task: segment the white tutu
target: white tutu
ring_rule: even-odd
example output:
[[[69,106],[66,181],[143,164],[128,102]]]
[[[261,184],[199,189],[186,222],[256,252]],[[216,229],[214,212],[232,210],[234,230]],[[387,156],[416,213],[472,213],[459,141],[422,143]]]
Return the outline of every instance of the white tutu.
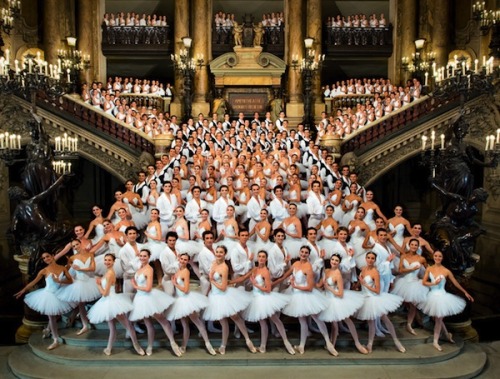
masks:
[[[175,247],[178,253],[179,254],[183,253],[187,253],[190,257],[196,257],[200,251],[203,247],[204,246],[196,241],[190,240],[183,240],[179,238],[180,239],[177,239]]]
[[[129,295],[123,293],[117,294],[114,287],[110,287],[109,295],[101,297],[92,307],[89,311],[88,314],[89,321],[93,324],[104,322],[114,319],[116,316],[130,312],[133,308],[133,305]],[[102,278],[102,286],[106,287],[106,279]]]
[[[289,287],[286,293],[291,295],[289,303],[282,309],[282,313],[292,317],[300,317],[314,315],[318,314],[328,307],[328,302],[325,296],[321,292],[314,288],[312,291],[303,291],[295,288]],[[305,286],[307,281],[305,276],[301,271],[293,272],[296,285],[301,286]]]
[[[129,316],[130,321],[135,321],[150,317],[156,314],[162,313],[174,303],[174,298],[163,291],[157,289],[153,289],[149,292],[139,291],[135,294],[133,301],[133,309]]]
[[[57,296],[62,300],[68,302],[91,302],[97,299],[101,296],[97,285],[94,278],[88,276],[80,271],[78,271],[74,279],[73,283],[62,288],[57,292]]]
[[[145,244],[145,248],[147,248],[151,253],[150,262],[152,262],[160,259],[160,255],[167,245],[165,242],[153,240],[151,239]]]
[[[427,315],[435,317],[445,317],[455,315],[460,313],[465,309],[466,304],[465,300],[455,295],[449,293],[444,290],[445,286],[446,280],[443,276],[441,281],[438,285],[432,286],[425,302],[421,304],[421,310]],[[434,282],[431,272],[430,277]]]
[[[287,305],[290,300],[290,296],[276,292],[271,291],[270,293],[266,293],[254,287],[252,293],[251,302],[242,314],[243,318],[247,321],[252,322],[256,322],[265,319],[282,310]],[[259,274],[256,279],[260,286],[265,282]]]
[[[53,280],[52,276],[48,276],[46,279],[46,287],[29,293],[25,296],[24,300],[28,307],[42,314],[50,316],[59,315],[69,312],[73,309],[73,305],[58,298],[55,293],[59,288],[59,284]]]
[[[396,279],[392,293],[402,297],[405,301],[417,305],[424,302],[427,298],[429,292],[429,288],[423,285],[421,280],[418,277],[419,270],[415,270],[407,273],[403,276],[399,277]],[[420,267],[420,262],[413,262],[410,265],[404,258],[403,265],[407,268],[416,266]]]
[[[342,299],[338,297],[329,291],[325,291],[325,296],[329,303],[328,307],[319,314],[319,319],[326,322],[339,322],[353,315],[361,308],[364,303],[364,295],[356,291],[344,290]]]
[[[207,307],[209,302],[207,297],[196,291],[191,291],[186,294],[185,293],[179,294],[180,290],[179,292],[176,288],[176,297],[174,302],[171,307],[167,310],[166,316],[169,321],[173,321],[191,315],[192,313],[199,312]]]
[[[251,303],[251,295],[243,290],[240,290],[233,287],[227,287],[226,291],[222,291],[212,285],[208,298],[208,305],[205,309],[203,315],[203,319],[210,321],[217,321],[234,315],[245,309]],[[216,280],[220,280],[219,274],[215,272],[214,279]]]

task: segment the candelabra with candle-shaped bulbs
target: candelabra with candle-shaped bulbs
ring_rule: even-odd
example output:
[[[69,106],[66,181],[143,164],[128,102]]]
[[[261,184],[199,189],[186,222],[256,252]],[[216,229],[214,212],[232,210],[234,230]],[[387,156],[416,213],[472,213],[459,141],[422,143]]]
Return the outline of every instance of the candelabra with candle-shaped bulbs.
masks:
[[[436,170],[438,167],[438,163],[440,156],[445,150],[445,136],[442,132],[439,136],[439,139],[437,138],[436,131],[432,130],[429,137],[425,134],[422,135],[421,140],[422,141],[421,148],[421,155],[422,163],[430,168],[432,173],[432,177],[435,178],[436,174]]]
[[[21,152],[21,136],[19,135],[7,132],[0,132],[0,159],[7,165],[11,165],[19,159],[17,159]]]

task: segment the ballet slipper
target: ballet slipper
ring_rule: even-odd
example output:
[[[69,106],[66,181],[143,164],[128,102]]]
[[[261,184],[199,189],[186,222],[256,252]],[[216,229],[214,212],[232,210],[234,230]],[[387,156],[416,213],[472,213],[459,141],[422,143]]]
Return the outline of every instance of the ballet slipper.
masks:
[[[266,351],[266,346],[260,346],[257,350],[261,353],[265,353]]]
[[[372,343],[368,343],[366,347],[366,349],[368,353],[368,354],[372,353]]]
[[[448,333],[447,336],[449,342],[453,344],[455,344],[455,340],[454,342],[452,333]]]
[[[153,348],[152,346],[148,346],[146,350],[146,354],[147,356],[151,356],[153,353]]]
[[[175,343],[171,343],[171,347],[173,352],[177,357],[181,357],[182,356],[182,352],[178,345]]]
[[[251,340],[249,339],[247,339],[246,342],[246,344],[248,348],[251,353],[256,353],[257,351],[257,350],[254,346]]]
[[[218,350],[219,354],[224,355],[225,355],[225,346],[223,345],[221,345]]]
[[[183,355],[186,351],[186,347],[185,346],[181,346],[179,349]]]
[[[45,339],[50,337],[51,333],[50,329],[51,328],[47,327],[43,329],[42,334],[42,338]]]
[[[407,323],[406,326],[406,330],[411,334],[416,336],[417,334],[412,327],[410,323]]]
[[[289,354],[293,355],[297,354],[296,353],[293,347],[289,341],[284,341],[284,344],[286,349]]]
[[[79,330],[76,334],[77,335],[81,335],[87,333],[90,329],[89,325],[88,324],[84,324],[83,328]]]
[[[134,343],[133,346],[138,355],[144,356],[145,354],[144,350],[142,348],[138,343]]]
[[[205,345],[207,350],[210,355],[216,355],[216,351],[215,351],[210,343],[211,342],[206,342]]]
[[[397,350],[401,352],[401,353],[405,353],[406,351],[406,350],[399,340],[395,341],[395,343]]]
[[[294,349],[301,354],[304,354],[304,347],[303,347],[299,345],[298,346],[294,346]]]
[[[434,341],[433,343],[433,347],[437,350],[441,352],[443,350],[441,346],[439,345],[437,341]]]
[[[110,356],[111,354],[111,349],[109,348],[105,348],[103,351],[103,352],[106,356]]]
[[[336,357],[337,355],[338,357],[338,353],[334,347],[334,346],[331,342],[327,342],[326,347],[326,348],[330,354]]]
[[[365,355],[369,353],[367,349],[367,347],[366,349],[363,345],[359,344],[356,344],[356,349],[357,347],[358,352],[360,352],[360,353]]]
[[[47,347],[47,350],[52,350],[60,346],[58,339],[54,339],[52,344]]]

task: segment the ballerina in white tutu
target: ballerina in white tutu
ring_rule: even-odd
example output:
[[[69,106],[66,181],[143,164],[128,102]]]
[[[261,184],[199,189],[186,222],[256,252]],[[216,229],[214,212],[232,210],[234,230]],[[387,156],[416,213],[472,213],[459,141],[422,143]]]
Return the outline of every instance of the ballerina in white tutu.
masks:
[[[183,354],[186,350],[187,344],[190,336],[189,319],[194,323],[203,339],[207,350],[211,355],[217,355],[209,340],[207,332],[204,323],[200,319],[199,312],[206,308],[208,304],[207,297],[198,292],[190,290],[190,273],[187,265],[190,259],[188,253],[182,253],[178,255],[179,269],[172,277],[172,282],[175,287],[175,301],[167,311],[166,316],[169,321],[174,321],[180,319],[183,327],[183,341],[180,349]]]
[[[187,221],[184,216],[185,215],[184,206],[177,206],[174,210],[174,212],[176,219],[171,229],[171,230],[176,232],[178,236],[176,243],[176,250],[180,253],[186,253],[192,258],[196,257],[203,246],[196,241],[190,240],[190,236],[189,229]],[[197,277],[200,277],[199,268],[197,262],[196,264],[193,259],[191,266],[193,270]]]
[[[299,261],[295,262],[290,269],[279,279],[273,283],[273,286],[279,283],[291,275],[290,284],[291,299],[287,305],[283,308],[282,313],[289,316],[298,318],[300,325],[300,345],[294,347],[302,355],[304,352],[305,345],[309,332],[307,319],[310,315],[316,323],[326,343],[326,347],[331,355],[337,356],[338,354],[329,338],[327,328],[324,322],[319,319],[318,314],[328,307],[328,301],[315,287],[313,267],[309,261],[311,250],[309,246],[301,246],[299,253]]]
[[[95,266],[94,255],[83,249],[80,240],[74,239],[71,244],[75,254],[69,258],[67,266],[73,274],[74,279],[73,283],[61,289],[57,294],[60,299],[67,302],[78,304],[78,309],[83,326],[77,333],[78,336],[85,333],[90,330],[90,324],[87,316],[86,303],[94,301],[100,297],[100,293],[94,278]]]
[[[457,281],[451,271],[446,268],[442,265],[443,255],[441,251],[436,250],[433,255],[434,265],[428,267],[424,275],[423,284],[427,286],[431,289],[423,306],[422,311],[430,316],[433,316],[435,321],[434,332],[433,345],[438,351],[442,351],[442,347],[439,344],[439,339],[442,331],[450,343],[454,343],[451,333],[448,332],[442,318],[460,313],[464,310],[466,303],[463,299],[455,295],[446,292],[445,288],[446,280],[450,280],[454,286],[462,292],[469,301],[474,302],[473,298]]]
[[[243,320],[238,313],[244,310],[250,304],[251,300],[250,294],[232,287],[228,287],[228,267],[225,261],[227,250],[225,246],[221,245],[216,248],[215,253],[215,259],[210,270],[209,277],[211,285],[211,289],[208,296],[209,304],[203,314],[203,318],[208,321],[219,321],[222,327],[222,339],[219,353],[224,355],[229,335],[229,329],[228,318],[232,319],[244,337],[248,348],[252,353],[256,353],[256,349],[249,337],[247,329]]]
[[[46,348],[52,350],[59,346],[59,337],[57,323],[57,316],[68,312],[74,307],[67,302],[60,300],[55,294],[59,289],[61,284],[71,284],[73,280],[67,269],[62,266],[57,264],[53,254],[44,251],[41,258],[47,266],[39,271],[35,279],[29,283],[20,291],[14,295],[17,299],[27,292],[26,291],[33,287],[43,278],[45,278],[45,287],[29,293],[24,300],[28,307],[40,313],[48,316],[49,320],[49,328],[54,342]]]
[[[417,306],[420,306],[427,298],[429,290],[422,282],[419,278],[418,275],[422,267],[427,267],[427,262],[425,258],[417,254],[417,250],[419,249],[419,241],[416,239],[411,239],[409,243],[409,249],[400,261],[399,272],[400,274],[396,280],[393,288],[391,292],[402,297],[408,305],[408,309],[406,329],[410,334],[417,335],[417,334],[412,327],[412,324],[417,312]]]
[[[115,256],[108,252],[104,257],[104,266],[108,269],[102,278],[96,278],[97,285],[102,296],[92,307],[88,313],[88,316],[91,323],[96,324],[107,321],[109,329],[109,335],[107,347],[102,351],[106,355],[111,355],[112,348],[116,337],[116,327],[115,320],[118,320],[130,335],[135,351],[140,355],[145,355],[144,351],[139,345],[135,331],[127,317],[127,313],[133,309],[133,305],[129,295],[122,293],[117,294],[115,291],[116,277],[114,270]]]
[[[253,286],[252,295],[252,300],[248,307],[243,311],[242,316],[246,321],[253,322],[259,322],[261,330],[261,342],[258,350],[262,353],[266,353],[266,348],[268,336],[268,329],[267,320],[269,319],[276,327],[280,335],[289,354],[294,355],[295,351],[288,339],[286,333],[283,323],[279,318],[279,313],[289,300],[289,296],[281,293],[272,291],[271,278],[270,272],[267,267],[268,255],[266,251],[262,250],[258,252],[257,259],[258,266],[245,275],[231,282],[241,282],[249,278]]]
[[[155,208],[150,210],[150,221],[145,230],[144,234],[147,238],[146,246],[151,252],[151,262],[153,262],[154,268],[156,275],[158,283],[161,283],[162,277],[162,273],[160,260],[160,256],[166,245],[162,238],[163,234],[162,231],[162,227],[159,221],[160,215],[158,209]]]
[[[172,350],[176,356],[180,357],[182,354],[178,346],[175,342],[171,326],[164,315],[164,311],[174,302],[174,298],[160,290],[152,288],[153,284],[153,268],[149,265],[149,261],[151,254],[148,249],[142,249],[139,254],[139,258],[141,266],[137,271],[131,281],[132,285],[137,291],[133,301],[134,307],[128,318],[132,321],[144,320],[147,329],[148,341],[148,345],[146,351],[146,355],[152,355],[153,349],[154,337],[155,333],[151,318],[156,319],[163,329],[170,343]]]
[[[384,322],[385,326],[391,335],[395,344],[397,349],[402,353],[407,352],[397,337],[394,327],[387,314],[396,310],[403,301],[402,297],[382,291],[380,283],[380,275],[375,265],[377,255],[373,252],[366,253],[366,265],[362,270],[359,276],[359,281],[362,287],[362,292],[365,296],[364,303],[357,313],[356,318],[367,321],[369,326],[367,349],[370,354],[372,351],[373,342],[375,335],[375,322],[378,317]]]
[[[273,245],[273,244],[269,239],[272,231],[272,227],[268,220],[268,210],[263,208],[260,212],[260,222],[256,223],[252,231],[250,231],[250,236],[251,238],[254,234],[256,239],[248,241],[248,245],[251,251],[258,251],[262,250],[269,251]]]
[[[342,274],[339,268],[342,259],[339,254],[334,253],[330,259],[331,267],[325,271],[325,275],[322,282],[325,289],[325,295],[329,302],[329,306],[319,314],[319,319],[325,322],[332,322],[332,328],[331,339],[334,347],[338,336],[338,322],[343,321],[347,326],[352,336],[358,351],[363,354],[368,354],[367,349],[361,344],[355,327],[353,322],[350,318],[364,304],[364,297],[360,292],[348,290],[344,290]]]

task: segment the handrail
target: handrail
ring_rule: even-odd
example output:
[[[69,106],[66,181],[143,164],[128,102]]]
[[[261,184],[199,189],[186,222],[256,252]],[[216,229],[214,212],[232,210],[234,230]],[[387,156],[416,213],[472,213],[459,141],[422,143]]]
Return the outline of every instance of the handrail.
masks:
[[[36,105],[46,108],[50,108],[55,112],[68,119],[76,119],[84,127],[88,129],[100,132],[113,138],[113,142],[119,141],[128,148],[139,154],[143,152],[155,153],[155,148],[154,139],[150,137],[142,131],[138,130],[100,110],[70,95],[64,95],[58,98],[56,102],[52,101],[47,97],[40,93],[36,96],[39,100]]]
[[[127,98],[129,105],[131,101],[135,101],[139,107],[143,107],[141,106],[156,108],[162,112],[169,112],[170,110],[171,97],[164,97],[157,95],[153,94],[141,93],[121,93],[119,97]]]
[[[365,104],[367,100],[371,100],[375,98],[375,94],[340,94],[342,95],[337,95],[333,97],[324,97],[325,106],[327,114],[335,114],[338,109],[345,107],[349,107],[355,106],[358,104]]]
[[[426,96],[384,117],[353,133],[343,140],[341,150],[343,154],[356,150],[357,155],[362,154],[366,149],[371,148],[380,143],[386,137],[402,131],[405,128],[411,127],[411,124],[421,123],[425,119],[433,117],[450,109],[458,105],[459,98],[459,94],[454,94],[448,98],[438,98],[431,96]]]

